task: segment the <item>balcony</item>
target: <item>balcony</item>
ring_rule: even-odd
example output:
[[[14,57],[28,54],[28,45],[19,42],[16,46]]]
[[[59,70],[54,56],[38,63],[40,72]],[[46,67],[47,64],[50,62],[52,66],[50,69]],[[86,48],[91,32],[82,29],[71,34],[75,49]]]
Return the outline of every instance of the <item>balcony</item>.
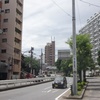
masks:
[[[19,28],[17,29],[22,30],[22,24],[20,24],[16,23],[16,28]]]
[[[21,34],[20,34],[16,32],[15,37],[19,39],[20,41],[22,37]]]
[[[15,64],[13,67],[13,72],[19,72],[20,70],[20,69],[19,65]]]

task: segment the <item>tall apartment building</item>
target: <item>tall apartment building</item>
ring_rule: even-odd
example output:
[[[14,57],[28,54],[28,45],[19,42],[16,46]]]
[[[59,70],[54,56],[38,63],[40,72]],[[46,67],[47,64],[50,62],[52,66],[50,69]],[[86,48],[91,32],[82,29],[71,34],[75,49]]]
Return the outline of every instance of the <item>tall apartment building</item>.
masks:
[[[95,63],[97,62],[98,52],[99,49],[100,51],[100,13],[95,13],[93,17],[91,15],[90,19],[87,20],[87,24],[78,32],[82,34],[87,33],[85,34],[90,34],[90,39],[91,43],[93,46],[92,51],[91,49],[92,53],[92,56]]]
[[[45,47],[45,63],[47,63],[47,65],[52,66],[56,65],[55,64],[55,41],[51,41],[51,43],[47,43],[47,45]]]
[[[70,49],[63,49],[65,50],[61,49],[63,50],[58,50],[58,59],[63,60],[67,60],[71,57],[70,53]]]
[[[0,14],[0,19],[1,17],[0,24],[1,28],[3,32],[4,33],[0,34],[0,60],[1,62],[5,62],[9,65],[6,72],[1,72],[4,73],[2,74],[7,76],[7,79],[15,78],[19,78],[20,77],[21,65],[21,54],[22,38],[22,28],[23,12],[23,0],[0,0],[0,4],[2,11]]]

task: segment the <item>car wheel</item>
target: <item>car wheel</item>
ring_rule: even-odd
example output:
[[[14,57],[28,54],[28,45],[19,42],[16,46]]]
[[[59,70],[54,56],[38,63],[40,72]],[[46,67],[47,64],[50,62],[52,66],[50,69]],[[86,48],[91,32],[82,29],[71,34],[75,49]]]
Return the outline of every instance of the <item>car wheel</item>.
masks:
[[[52,85],[52,88],[54,88],[54,85]]]
[[[67,88],[67,84],[66,87],[64,88]]]
[[[67,89],[67,85],[63,85],[64,90],[66,87]]]

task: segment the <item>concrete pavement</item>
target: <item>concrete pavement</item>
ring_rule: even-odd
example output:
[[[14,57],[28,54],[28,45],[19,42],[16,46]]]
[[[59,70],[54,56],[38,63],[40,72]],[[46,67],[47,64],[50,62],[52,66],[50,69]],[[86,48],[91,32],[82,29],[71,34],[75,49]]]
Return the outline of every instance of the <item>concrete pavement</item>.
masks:
[[[87,78],[88,84],[82,99],[68,99],[67,97],[69,96],[70,92],[71,91],[66,92],[64,95],[59,98],[59,100],[100,100],[100,77],[89,77]]]

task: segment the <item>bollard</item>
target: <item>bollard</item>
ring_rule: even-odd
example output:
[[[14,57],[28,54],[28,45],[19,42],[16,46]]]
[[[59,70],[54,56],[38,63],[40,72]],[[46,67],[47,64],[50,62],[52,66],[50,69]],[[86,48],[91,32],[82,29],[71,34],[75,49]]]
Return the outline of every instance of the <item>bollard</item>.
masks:
[[[71,95],[73,95],[73,86],[72,84],[70,90],[71,88]]]

